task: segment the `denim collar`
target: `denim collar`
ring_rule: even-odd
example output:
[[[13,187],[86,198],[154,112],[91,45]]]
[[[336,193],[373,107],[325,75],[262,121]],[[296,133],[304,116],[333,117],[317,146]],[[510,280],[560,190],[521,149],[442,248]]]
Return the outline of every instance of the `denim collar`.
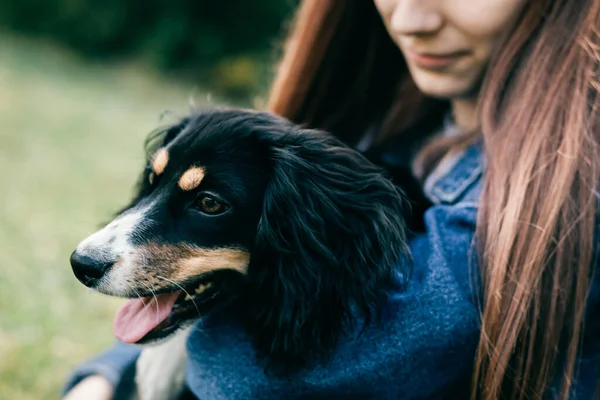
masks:
[[[478,197],[481,191],[482,177],[484,165],[483,154],[483,146],[481,140],[454,155],[446,158],[441,164],[437,166],[427,179],[424,185],[424,189],[427,195],[434,204],[455,204],[459,202],[465,205],[477,206],[478,201]]]

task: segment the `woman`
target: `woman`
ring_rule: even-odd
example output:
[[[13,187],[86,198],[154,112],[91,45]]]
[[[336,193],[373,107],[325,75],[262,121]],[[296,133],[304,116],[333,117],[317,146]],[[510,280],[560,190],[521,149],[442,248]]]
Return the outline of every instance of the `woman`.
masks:
[[[386,327],[367,331],[360,341],[343,343],[331,364],[322,369],[310,370],[292,382],[279,382],[261,374],[250,358],[239,358],[248,345],[234,325],[214,321],[213,329],[223,346],[203,347],[202,337],[190,336],[189,388],[200,398],[358,397],[363,398],[464,398],[470,395],[485,399],[557,397],[594,398],[600,371],[599,282],[594,276],[597,241],[595,234],[600,160],[598,149],[599,117],[600,0],[456,0],[432,1],[398,0],[352,1],[304,0],[301,5],[270,95],[269,109],[295,121],[331,131],[391,170],[412,196],[416,213],[410,246],[414,257],[415,276],[406,293],[391,293]],[[125,367],[133,363],[138,351],[119,346],[80,368],[69,384],[71,398],[109,398]],[[105,391],[104,397],[93,394],[96,386]]]

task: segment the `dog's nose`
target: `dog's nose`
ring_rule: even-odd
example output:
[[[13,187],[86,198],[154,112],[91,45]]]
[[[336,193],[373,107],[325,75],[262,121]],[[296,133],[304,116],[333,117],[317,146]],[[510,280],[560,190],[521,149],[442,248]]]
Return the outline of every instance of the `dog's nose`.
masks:
[[[114,263],[115,262],[107,262],[102,260],[98,260],[92,257],[80,254],[75,251],[71,254],[70,261],[74,273],[78,280],[88,287],[94,287],[97,282]]]

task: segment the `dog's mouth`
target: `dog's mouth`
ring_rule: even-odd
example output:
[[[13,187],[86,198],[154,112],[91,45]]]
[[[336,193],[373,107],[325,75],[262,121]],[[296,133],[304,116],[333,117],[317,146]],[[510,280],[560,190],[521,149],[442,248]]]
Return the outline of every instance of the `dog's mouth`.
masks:
[[[196,320],[233,300],[239,292],[240,274],[236,273],[216,275],[216,279],[207,280],[202,279],[173,291],[128,300],[117,312],[114,321],[113,330],[117,339],[125,343],[136,344],[142,344],[156,341],[166,337]]]

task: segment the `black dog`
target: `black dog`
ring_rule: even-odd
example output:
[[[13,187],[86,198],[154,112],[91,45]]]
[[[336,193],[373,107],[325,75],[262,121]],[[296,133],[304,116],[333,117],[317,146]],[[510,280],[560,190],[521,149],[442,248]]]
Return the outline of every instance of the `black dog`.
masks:
[[[150,156],[134,199],[110,224],[81,242],[71,257],[74,273],[82,283],[104,294],[132,298],[119,312],[115,321],[115,333],[123,342],[146,343],[162,341],[204,314],[229,305],[243,318],[248,334],[269,371],[284,375],[292,373],[313,360],[327,361],[344,331],[353,326],[357,318],[369,324],[385,300],[385,290],[397,268],[408,278],[410,271],[401,257],[407,258],[404,218],[408,210],[402,193],[379,168],[329,134],[302,128],[269,113],[235,109],[209,109],[192,115],[154,136],[149,150]]]

